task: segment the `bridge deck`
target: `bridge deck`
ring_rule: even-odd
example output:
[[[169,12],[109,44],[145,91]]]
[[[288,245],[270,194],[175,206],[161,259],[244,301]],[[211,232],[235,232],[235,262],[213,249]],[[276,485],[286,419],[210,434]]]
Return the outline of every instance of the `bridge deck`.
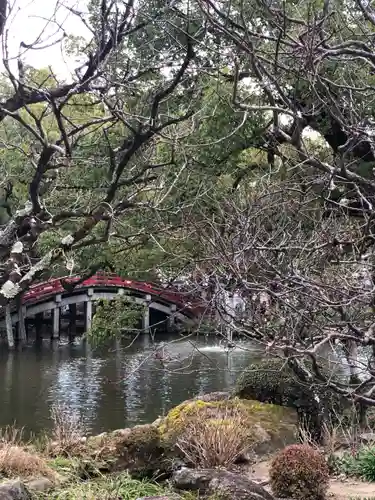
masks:
[[[97,274],[81,282],[79,277],[65,277],[53,279],[48,281],[33,285],[24,295],[22,299],[22,304],[28,304],[37,302],[44,300],[48,297],[60,294],[66,294],[70,292],[63,286],[62,282],[71,285],[78,284],[74,287],[74,291],[84,288],[104,287],[113,288],[121,288],[143,293],[157,297],[166,302],[177,306],[193,316],[199,314],[201,308],[197,301],[192,302],[187,294],[174,290],[169,290],[155,284],[126,279],[113,274],[107,274],[97,273]]]
[[[0,325],[6,328],[8,343],[9,347],[13,347],[14,343],[13,332],[13,325],[18,324],[21,339],[26,336],[25,319],[42,315],[47,311],[51,311],[54,338],[59,337],[61,309],[67,306],[83,303],[85,307],[85,323],[86,329],[90,329],[95,300],[104,299],[111,300],[125,293],[133,297],[133,301],[146,306],[143,321],[144,330],[149,331],[150,323],[150,309],[156,309],[173,319],[195,318],[203,312],[200,304],[188,295],[176,290],[166,289],[155,284],[126,279],[113,274],[99,273],[83,281],[79,276],[57,278],[33,285],[22,297],[22,306],[17,309],[15,304],[7,306],[2,312],[4,319],[0,321]]]

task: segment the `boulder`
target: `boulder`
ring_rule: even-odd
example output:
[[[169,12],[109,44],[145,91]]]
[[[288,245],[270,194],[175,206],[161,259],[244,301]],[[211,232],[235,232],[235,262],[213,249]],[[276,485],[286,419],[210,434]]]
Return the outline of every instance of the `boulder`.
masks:
[[[200,400],[206,402],[219,401],[228,400],[232,397],[230,392],[221,391],[217,391],[209,393],[205,394],[199,395],[193,399],[196,400]]]
[[[174,496],[167,496],[163,495],[165,496],[149,496],[145,497],[137,498],[137,500],[179,500],[180,497]]]
[[[32,498],[31,494],[26,488],[24,484],[18,480],[13,481],[7,481],[3,483],[0,483],[0,500],[31,500]]]
[[[124,470],[128,471],[132,477],[139,479],[146,478],[152,478],[159,475],[163,477],[170,464],[166,456],[166,450],[161,441],[160,434],[157,426],[150,424],[140,425],[129,428],[119,429],[109,433],[104,433],[100,435],[91,437],[87,440],[85,454],[83,458],[87,458],[95,465],[96,469],[102,472],[116,472]]]
[[[28,490],[38,492],[45,492],[50,490],[54,487],[54,483],[49,479],[44,477],[40,478],[38,478],[27,481],[26,484]]]
[[[255,483],[243,475],[237,474],[222,470],[210,469],[192,469],[184,468],[175,472],[173,476],[173,482],[175,487],[180,490],[198,491],[202,495],[218,495],[221,500],[274,500],[274,497],[261,486]]]
[[[248,400],[242,400],[238,398],[213,400],[211,398],[207,401],[202,399],[188,400],[174,408],[170,411],[159,426],[159,430],[162,438],[170,448],[176,447],[186,434],[188,440],[195,432],[197,440],[199,431],[202,441],[211,425],[213,430],[221,431],[230,442],[232,432],[233,437],[238,440],[241,431],[241,439],[239,443],[241,451],[238,461],[244,459],[248,460],[274,452],[298,441],[298,416],[294,409]],[[219,465],[228,465],[226,464],[205,464],[204,467]],[[206,429],[202,429],[202,423],[206,424]]]
[[[359,435],[359,438],[362,443],[367,444],[371,444],[375,443],[375,433],[373,432],[366,432],[368,433],[363,433]]]
[[[140,479],[147,477],[162,476],[167,473],[170,467],[170,461],[168,456],[166,447],[163,445],[158,428],[151,424],[145,424],[122,430],[121,434],[118,431],[114,437],[115,441],[114,452],[114,470],[126,470],[134,477]]]

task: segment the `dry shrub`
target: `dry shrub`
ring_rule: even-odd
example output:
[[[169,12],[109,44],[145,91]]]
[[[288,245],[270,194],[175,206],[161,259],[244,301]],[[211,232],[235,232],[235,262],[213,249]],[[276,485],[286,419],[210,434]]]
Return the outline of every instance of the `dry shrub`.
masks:
[[[222,413],[215,418],[202,419],[196,418],[186,421],[186,425],[182,435],[177,439],[177,445],[187,460],[197,467],[209,468],[219,466],[229,466],[235,462],[247,449],[249,445],[248,428],[243,414],[239,411],[237,412],[230,408],[223,408]]]
[[[75,452],[79,448],[81,447],[84,434],[84,427],[79,415],[71,411],[71,409],[64,405],[58,404],[51,407],[51,417],[53,424],[51,449],[50,452],[60,455],[69,455]]]
[[[325,500],[329,479],[329,470],[323,455],[308,445],[291,445],[283,449],[274,459],[271,465],[270,472],[270,481],[272,490],[275,496],[282,498],[287,497],[300,500]]]
[[[31,450],[27,450],[27,445],[23,438],[23,429],[19,429],[14,426],[8,426],[0,430],[0,476],[11,477],[36,477],[40,476],[47,477],[51,479],[55,479],[55,473],[46,463],[44,459],[38,454]]]
[[[47,477],[51,479],[55,479],[55,474],[49,466],[46,463],[42,457],[35,453],[30,452],[17,445],[0,443],[0,474],[9,477],[13,477],[17,476],[24,477],[41,477],[39,476]]]

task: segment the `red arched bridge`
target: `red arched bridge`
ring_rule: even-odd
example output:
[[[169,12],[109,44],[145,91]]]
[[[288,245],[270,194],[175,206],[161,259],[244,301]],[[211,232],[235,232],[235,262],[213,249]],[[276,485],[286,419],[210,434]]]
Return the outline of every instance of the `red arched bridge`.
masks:
[[[14,346],[13,331],[13,326],[18,325],[18,334],[21,339],[26,338],[25,320],[32,318],[42,319],[46,316],[51,317],[52,325],[52,334],[55,339],[59,336],[62,312],[68,308],[75,310],[78,304],[83,304],[84,314],[84,327],[87,331],[91,326],[93,311],[93,306],[98,299],[111,300],[125,295],[131,297],[134,302],[145,306],[143,318],[143,329],[149,332],[150,324],[150,310],[156,310],[169,317],[169,322],[197,317],[203,312],[197,300],[177,290],[167,289],[155,284],[126,279],[113,274],[103,273],[98,273],[87,279],[83,280],[79,277],[64,277],[53,279],[33,285],[22,297],[22,303],[21,307],[7,306],[4,320],[0,322],[0,326],[5,327],[9,346]]]

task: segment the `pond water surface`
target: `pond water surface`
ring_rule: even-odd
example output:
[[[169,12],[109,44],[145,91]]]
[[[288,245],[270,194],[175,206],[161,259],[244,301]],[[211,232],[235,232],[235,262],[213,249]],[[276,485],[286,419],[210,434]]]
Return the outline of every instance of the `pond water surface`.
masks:
[[[81,416],[88,433],[96,433],[152,421],[180,402],[196,395],[230,388],[241,371],[250,361],[260,356],[260,352],[248,343],[238,343],[235,349],[228,351],[213,337],[208,339],[192,337],[184,339],[162,335],[153,344],[148,336],[144,335],[130,345],[124,341],[108,348],[94,349],[78,339],[73,343],[61,341],[54,344],[48,341],[28,345],[14,352],[0,351],[0,427],[14,423],[28,432],[38,433],[51,427],[50,411],[53,404],[62,404],[73,414]]]

